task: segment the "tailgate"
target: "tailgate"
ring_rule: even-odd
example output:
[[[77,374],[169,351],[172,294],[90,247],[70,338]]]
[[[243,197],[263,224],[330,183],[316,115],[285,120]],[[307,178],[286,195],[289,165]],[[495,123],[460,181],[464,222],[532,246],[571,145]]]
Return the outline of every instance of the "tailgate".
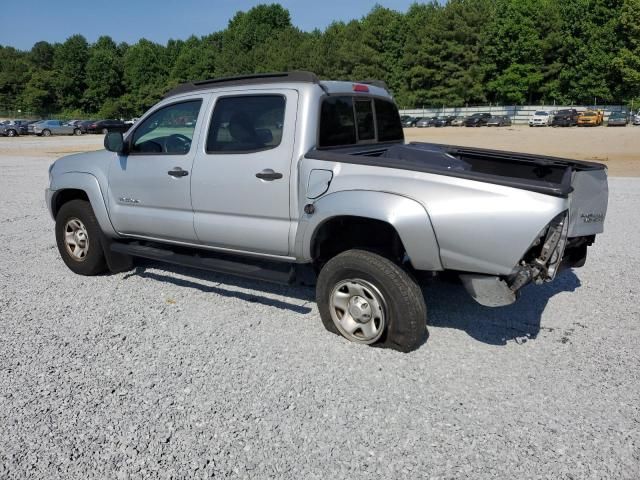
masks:
[[[606,167],[598,169],[587,169],[574,171],[571,184],[573,191],[570,195],[569,225],[568,238],[593,235],[603,232],[604,220],[606,214],[608,202],[608,188]]]

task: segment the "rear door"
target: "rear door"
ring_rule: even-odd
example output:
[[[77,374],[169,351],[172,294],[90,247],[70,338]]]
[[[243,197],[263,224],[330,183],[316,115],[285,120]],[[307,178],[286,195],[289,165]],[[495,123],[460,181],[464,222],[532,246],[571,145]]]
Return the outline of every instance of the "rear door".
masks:
[[[190,182],[198,135],[197,125],[202,125],[207,96],[201,95],[163,103],[139,123],[127,138],[130,154],[119,156],[115,154],[109,169],[109,214],[115,229],[122,234],[190,243],[197,243],[193,226],[193,212],[191,207]]]
[[[290,173],[294,147],[298,93],[288,89],[269,89],[240,94],[234,92],[216,94],[208,126],[195,159],[192,182],[192,200],[197,238],[204,244],[221,248],[278,255],[289,255],[290,205]]]

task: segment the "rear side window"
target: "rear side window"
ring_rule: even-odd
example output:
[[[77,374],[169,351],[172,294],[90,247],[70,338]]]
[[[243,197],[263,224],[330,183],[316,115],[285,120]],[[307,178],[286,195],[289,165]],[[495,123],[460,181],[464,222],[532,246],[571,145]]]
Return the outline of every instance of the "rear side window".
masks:
[[[223,97],[218,99],[214,109],[207,139],[206,153],[231,153],[254,152],[272,149],[280,145],[283,132],[286,99],[280,95],[245,95],[233,97]]]
[[[399,141],[404,139],[400,117],[396,107],[392,102],[377,98],[342,96],[329,96],[324,99],[321,106],[319,142],[319,147],[345,146],[361,143]]]

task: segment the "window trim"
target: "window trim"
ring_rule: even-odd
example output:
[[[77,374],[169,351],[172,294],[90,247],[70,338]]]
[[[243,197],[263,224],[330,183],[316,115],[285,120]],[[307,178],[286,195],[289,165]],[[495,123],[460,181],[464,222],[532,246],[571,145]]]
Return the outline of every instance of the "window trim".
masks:
[[[215,100],[211,108],[207,126],[203,138],[203,147],[205,155],[228,155],[245,154],[261,152],[272,150],[281,146],[284,135],[284,131],[286,122],[287,104],[287,98],[285,94],[281,93],[262,93],[238,94],[228,93],[230,94],[221,95],[215,98]],[[262,148],[246,150],[224,151],[210,151],[208,148],[208,144],[209,136],[212,126],[213,117],[219,100],[230,98],[245,98],[248,97],[279,97],[284,100],[283,133],[278,144]]]
[[[355,146],[360,145],[369,145],[376,144],[383,145],[392,144],[405,141],[404,132],[402,138],[403,139],[380,141],[378,139],[378,132],[379,134],[377,114],[375,106],[375,99],[388,102],[397,106],[393,98],[381,95],[348,93],[336,93],[329,95],[323,95],[320,102],[320,107],[318,110],[318,114],[316,138],[316,150],[325,150]],[[355,103],[357,99],[369,98],[372,102],[372,109],[374,116],[375,139],[371,140],[359,140],[357,124],[355,125],[356,135],[356,143],[352,143],[340,145],[320,146],[320,133],[322,125],[322,107],[325,101],[335,97],[351,97],[353,100],[354,122],[358,121],[355,115]]]
[[[195,137],[199,119],[204,103],[204,97],[194,97],[190,98],[182,99],[169,103],[165,104],[148,113],[141,121],[135,123],[139,124],[127,136],[127,156],[158,156],[162,155],[169,156],[185,156],[190,154],[194,146],[193,137],[189,151],[184,153],[154,152],[136,152],[132,151],[133,144],[136,132],[144,123],[148,119],[157,112],[166,108],[181,104],[199,101],[200,102],[200,106],[196,120],[196,125],[194,126],[193,135]]]

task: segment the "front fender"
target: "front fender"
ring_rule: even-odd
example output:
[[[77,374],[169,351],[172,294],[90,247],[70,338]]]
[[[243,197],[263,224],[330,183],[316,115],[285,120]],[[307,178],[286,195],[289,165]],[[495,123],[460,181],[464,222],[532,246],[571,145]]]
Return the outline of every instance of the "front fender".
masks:
[[[414,200],[400,195],[383,192],[360,190],[348,190],[329,194],[314,202],[314,214],[303,214],[298,227],[295,243],[295,256],[305,262],[312,261],[311,245],[316,232],[326,221],[339,216],[354,216],[383,221],[393,226],[402,241],[413,267],[419,270],[442,270],[437,240],[427,212],[423,206]]]
[[[108,236],[117,236],[109,217],[104,196],[99,183],[96,177],[90,173],[78,172],[69,172],[53,176],[47,197],[47,206],[51,212],[53,212],[56,199],[56,195],[66,189],[72,189],[84,191],[88,197],[97,220],[103,232]]]

